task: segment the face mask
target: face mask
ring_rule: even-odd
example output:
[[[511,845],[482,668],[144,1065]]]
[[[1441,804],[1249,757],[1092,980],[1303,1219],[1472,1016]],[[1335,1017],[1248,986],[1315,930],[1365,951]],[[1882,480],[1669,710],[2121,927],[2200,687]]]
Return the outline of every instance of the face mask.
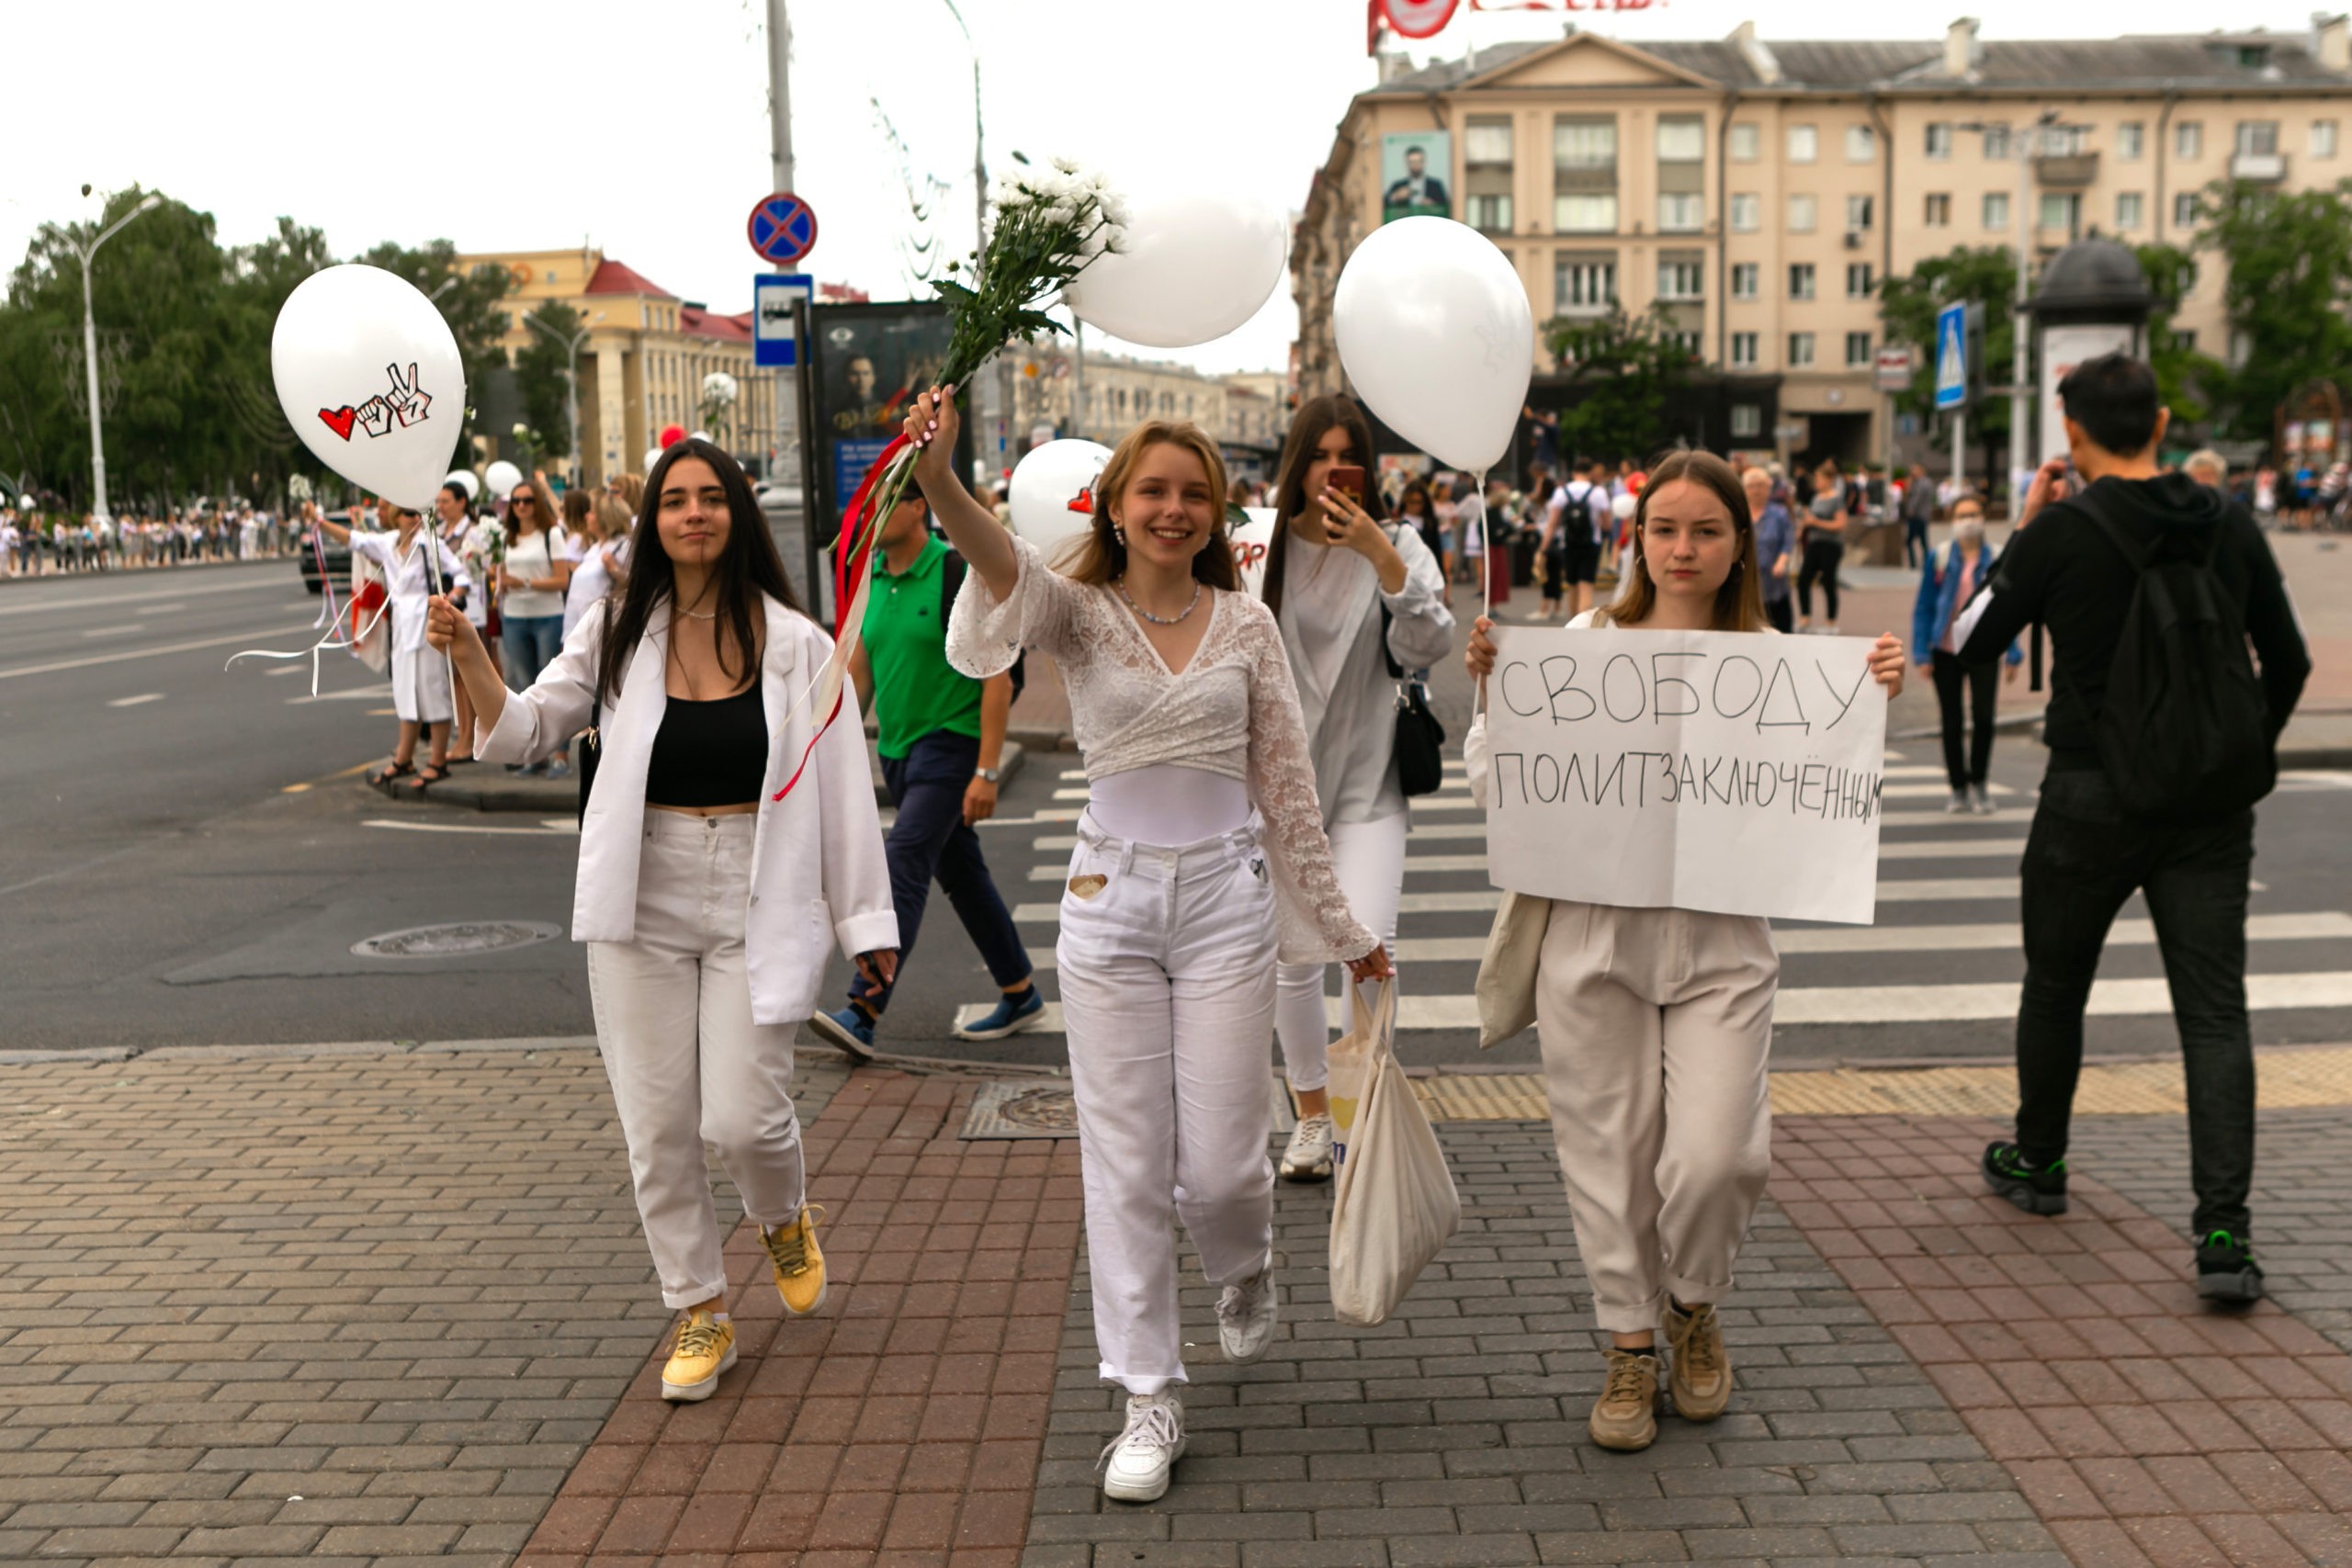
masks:
[[[1954,523],[1954,537],[1962,543],[1974,544],[1981,541],[1984,532],[1984,525],[1981,520],[1968,519]]]

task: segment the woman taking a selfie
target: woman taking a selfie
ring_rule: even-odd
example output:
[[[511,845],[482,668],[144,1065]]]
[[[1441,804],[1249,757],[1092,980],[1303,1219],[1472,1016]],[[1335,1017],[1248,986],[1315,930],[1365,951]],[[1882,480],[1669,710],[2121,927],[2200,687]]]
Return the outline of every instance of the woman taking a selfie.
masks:
[[[904,430],[922,448],[915,473],[950,541],[970,564],[946,637],[950,663],[978,680],[1008,669],[1025,646],[1052,656],[1065,682],[1091,791],[1061,905],[1057,962],[1079,1123],[1100,1374],[1129,1393],[1125,1431],[1104,1450],[1106,1495],[1140,1503],[1161,1496],[1184,1443],[1175,1221],[1180,1214],[1216,1287],[1220,1346],[1229,1362],[1262,1358],[1276,1325],[1265,1056],[1274,1008],[1274,962],[1347,962],[1359,979],[1388,972],[1383,945],[1351,915],[1320,822],[1306,742],[1279,631],[1267,609],[1242,592],[1223,521],[1224,468],[1216,443],[1192,424],[1148,422],[1121,442],[1095,484],[1091,525],[1050,570],[1035,546],[1005,531],[967,492],[951,463],[959,422],[949,388],[916,398]]]
[[[786,1314],[806,1316],[824,1302],[827,1279],[807,1197],[799,1127],[789,1091],[795,1026],[813,1010],[831,942],[877,979],[894,975],[899,935],[854,695],[808,753],[812,725],[801,694],[831,652],[831,639],[799,609],[752,493],[735,461],[707,441],[673,445],[649,478],[649,506],[637,521],[626,591],[584,617],[528,691],[509,692],[473,626],[443,598],[433,602],[431,640],[450,651],[483,724],[478,753],[493,761],[540,758],[593,726],[601,760],[582,821],[572,937],[585,943],[598,1038],[628,1151],[636,1198],[665,1304],[685,1313],[662,1376],[665,1399],[705,1400],[736,1358],[721,1242],[703,1153],[711,1146],[760,1228]]]
[[[1281,631],[1307,736],[1323,827],[1348,908],[1385,944],[1393,942],[1401,895],[1408,820],[1396,763],[1399,682],[1449,656],[1455,630],[1442,571],[1408,513],[1393,525],[1366,509],[1380,504],[1364,484],[1371,430],[1359,404],[1342,394],[1310,399],[1295,416],[1278,471],[1276,512],[1262,592]],[[1285,963],[1277,972],[1276,1032],[1300,1117],[1278,1171],[1284,1180],[1317,1183],[1332,1177],[1335,1132],[1328,1096],[1326,964]],[[1416,479],[1406,486],[1404,505],[1428,504],[1426,487]]]
[[[1765,918],[1667,908],[1618,907],[1505,894],[1478,982],[1483,1039],[1492,1042],[1536,1023],[1560,1165],[1600,1327],[1610,1334],[1603,1390],[1589,1416],[1592,1439],[1603,1449],[1638,1450],[1653,1442],[1662,1366],[1656,1341],[1662,1326],[1670,1348],[1673,1408],[1687,1420],[1712,1421],[1725,1409],[1733,1384],[1716,1312],[1770,1168],[1767,1064],[1780,964]],[[1637,498],[1626,587],[1614,603],[1577,616],[1570,628],[1765,632],[1754,534],[1742,485],[1725,461],[1703,451],[1678,451],[1658,461]],[[1903,687],[1904,647],[1891,635],[1879,637],[1868,662],[1890,699]],[[1496,663],[1491,623],[1481,616],[1467,645],[1466,666],[1482,682]],[[1484,716],[1464,743],[1474,799],[1487,799]]]

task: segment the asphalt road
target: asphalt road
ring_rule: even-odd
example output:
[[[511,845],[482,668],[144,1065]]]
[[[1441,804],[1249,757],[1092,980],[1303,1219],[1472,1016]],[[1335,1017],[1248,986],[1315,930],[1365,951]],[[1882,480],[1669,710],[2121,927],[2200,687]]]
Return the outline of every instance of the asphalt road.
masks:
[[[236,649],[305,647],[314,606],[290,562],[0,584],[0,1048],[580,1035],[592,1032],[582,953],[566,938],[576,839],[567,819],[387,803],[353,776],[388,750],[393,727],[385,684],[343,654],[329,656],[320,701],[309,701],[307,665],[220,662]],[[2000,1056],[2012,1028],[1995,994],[2018,979],[2015,871],[2041,757],[2022,737],[2004,737],[1994,767],[2004,811],[1990,818],[1943,818],[1935,793],[1890,803],[1876,948],[1788,926],[1777,1054],[1784,1060]],[[2272,932],[2251,944],[2256,986],[2284,988],[2253,1015],[2263,1043],[2352,1039],[2352,777],[2294,776],[2261,808],[2254,913]],[[1407,892],[1426,897],[1402,921],[1408,1063],[1477,1058],[1464,1015],[1488,915],[1474,904],[1487,886],[1476,814],[1453,791],[1416,811]],[[1047,961],[1067,839],[1085,792],[1075,754],[1038,753],[1007,791],[983,841],[1034,953]],[[987,1000],[993,987],[944,897],[934,893],[922,942],[880,1038],[888,1052],[1041,1062],[1062,1059],[1062,1036],[1041,1032],[981,1048],[948,1037],[956,1007]],[[517,922],[560,934],[522,946],[448,959],[355,954],[352,944],[393,931],[447,922]],[[2167,1053],[2175,1035],[2143,984],[2139,1002],[2090,1021],[2094,1052]],[[2143,941],[2110,947],[2102,979],[2151,982],[2163,974],[2155,948]],[[1930,782],[1935,746],[1898,742],[1905,779]],[[1438,704],[1458,740],[1461,698],[1446,681]],[[1492,1052],[1497,1063],[1533,1061],[1532,1036]]]

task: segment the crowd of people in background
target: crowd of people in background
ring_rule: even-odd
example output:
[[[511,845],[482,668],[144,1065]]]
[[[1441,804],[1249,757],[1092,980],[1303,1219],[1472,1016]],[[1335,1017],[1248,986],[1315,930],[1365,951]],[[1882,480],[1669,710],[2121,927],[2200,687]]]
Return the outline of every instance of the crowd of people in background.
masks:
[[[197,563],[269,558],[291,555],[298,547],[299,525],[294,518],[241,503],[201,502],[187,509],[156,514],[136,512],[111,517],[53,512],[19,504],[0,503],[0,576],[25,577],[160,568]]]

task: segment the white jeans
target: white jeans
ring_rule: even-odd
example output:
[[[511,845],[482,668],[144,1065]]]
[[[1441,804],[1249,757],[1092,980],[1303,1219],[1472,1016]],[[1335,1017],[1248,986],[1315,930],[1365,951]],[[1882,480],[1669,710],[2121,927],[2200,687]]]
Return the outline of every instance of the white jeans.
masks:
[[[772,1227],[796,1218],[806,1198],[800,1128],[789,1092],[794,1026],[753,1024],[744,944],[754,819],[752,814],[703,818],[650,808],[645,812],[633,942],[589,943],[589,972],[599,1043],[626,1140],[639,1211],[666,1304],[674,1310],[727,1294],[722,1243],[704,1155],[708,1144],[754,1220]]]
[[[1338,881],[1352,913],[1386,945],[1394,946],[1407,848],[1408,818],[1402,812],[1373,821],[1336,824],[1328,831]],[[1321,1089],[1328,1084],[1327,1054],[1330,1037],[1325,1005],[1327,966],[1320,964],[1283,964],[1278,967],[1275,1022],[1288,1084],[1299,1092]]]
[[[1222,1287],[1256,1276],[1271,1258],[1272,1173],[1267,1147],[1271,1123],[1266,1057],[1273,1005],[1274,899],[1254,813],[1246,829],[1184,847],[1159,847],[1112,838],[1083,819],[1060,908],[1058,980],[1079,1123],[1094,1321],[1102,1378],[1148,1394],[1183,1380],[1174,1222],[1181,1215],[1211,1284]]]

